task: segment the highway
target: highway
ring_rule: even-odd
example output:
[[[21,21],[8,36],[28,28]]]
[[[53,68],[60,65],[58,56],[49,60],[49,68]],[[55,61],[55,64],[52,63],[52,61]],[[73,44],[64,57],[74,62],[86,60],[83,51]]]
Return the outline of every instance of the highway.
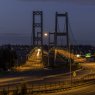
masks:
[[[84,85],[75,87],[70,89],[64,89],[63,91],[59,91],[59,92],[44,94],[46,93],[40,95],[49,95],[47,94],[52,95],[95,95],[95,81],[92,85],[92,83],[88,85]]]
[[[88,62],[84,63],[80,63],[80,65],[86,69],[95,70],[95,62]]]
[[[10,87],[16,84],[18,85],[24,82],[31,84],[40,84],[38,83],[42,84],[49,83],[60,82],[58,81],[62,82],[66,81],[70,81],[70,74],[69,73],[63,74],[61,70],[61,74],[58,74],[57,70],[56,73],[53,69],[53,71],[49,70],[41,70],[37,71],[29,71],[31,72],[27,71],[29,72],[19,73],[19,76],[18,73],[11,74],[8,76],[9,75],[5,76],[1,76],[0,79],[0,87],[3,88],[1,87],[6,87],[10,86]],[[78,70],[77,72],[76,70],[77,76],[75,77],[72,76],[72,81],[80,80],[81,79],[88,74],[90,74],[90,71],[88,70]],[[55,72],[55,76],[54,74]]]

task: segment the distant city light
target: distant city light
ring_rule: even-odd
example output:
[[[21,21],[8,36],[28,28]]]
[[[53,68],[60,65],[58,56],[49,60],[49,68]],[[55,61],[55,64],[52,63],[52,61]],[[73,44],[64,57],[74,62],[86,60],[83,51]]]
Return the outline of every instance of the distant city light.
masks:
[[[91,57],[91,53],[87,53],[85,56],[86,58],[90,58]]]

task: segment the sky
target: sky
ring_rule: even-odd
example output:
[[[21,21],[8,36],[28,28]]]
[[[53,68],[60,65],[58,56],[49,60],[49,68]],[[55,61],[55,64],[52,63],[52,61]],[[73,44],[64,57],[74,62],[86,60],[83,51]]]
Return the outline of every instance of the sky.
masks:
[[[32,11],[40,10],[43,11],[44,19],[44,31],[50,32],[54,32],[55,14],[56,11],[60,13],[67,12],[68,12],[69,16],[69,21],[73,35],[75,37],[70,38],[76,40],[76,43],[81,44],[88,44],[95,45],[95,8],[95,0],[0,0],[0,45],[5,44],[31,44],[32,28]],[[71,32],[70,33],[71,35]]]

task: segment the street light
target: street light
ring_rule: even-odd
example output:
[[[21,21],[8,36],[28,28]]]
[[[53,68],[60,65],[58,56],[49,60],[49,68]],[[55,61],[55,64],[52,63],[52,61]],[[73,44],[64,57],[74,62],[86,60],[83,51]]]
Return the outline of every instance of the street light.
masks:
[[[78,58],[82,55],[79,54],[77,54],[76,57]]]
[[[38,58],[41,51],[41,49],[37,49],[37,56]]]
[[[48,35],[47,31],[46,33],[45,31],[44,36],[47,37]]]
[[[48,35],[49,36],[47,32],[44,32],[43,37],[44,35],[45,39],[46,37],[49,42]],[[49,65],[49,43],[48,44],[48,67]]]

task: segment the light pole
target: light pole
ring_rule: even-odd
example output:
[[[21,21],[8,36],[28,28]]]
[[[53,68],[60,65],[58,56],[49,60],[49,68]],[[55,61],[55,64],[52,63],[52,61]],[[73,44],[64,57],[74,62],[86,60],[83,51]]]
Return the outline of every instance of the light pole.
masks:
[[[70,83],[72,87],[72,67],[71,54],[71,46],[69,41],[68,52],[69,50],[69,58],[70,70]]]
[[[47,32],[44,32],[43,36],[46,38],[47,38],[48,41],[48,36],[49,36]],[[49,46],[47,42],[48,50],[48,67],[49,65]]]
[[[44,32],[43,35],[44,38],[46,39],[45,41],[44,39],[44,42],[46,45],[47,41],[46,41],[47,39],[48,41],[48,33],[46,32]]]

